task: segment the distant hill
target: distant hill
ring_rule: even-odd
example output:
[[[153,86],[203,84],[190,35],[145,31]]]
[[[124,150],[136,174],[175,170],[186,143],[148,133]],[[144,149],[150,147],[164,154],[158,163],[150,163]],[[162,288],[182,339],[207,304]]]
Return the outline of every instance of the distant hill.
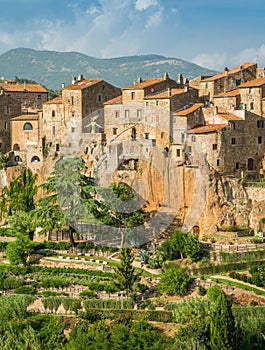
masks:
[[[78,52],[68,52],[42,51],[24,48],[16,48],[8,51],[0,56],[0,77],[7,79],[12,79],[16,76],[20,78],[23,77],[34,80],[44,85],[48,88],[56,90],[61,88],[61,83],[70,84],[72,76],[77,76],[80,74],[87,78],[101,78],[119,87],[123,87],[134,83],[140,75],[144,79],[152,77],[162,77],[164,72],[168,72],[171,79],[177,79],[179,72],[185,77],[191,79],[199,75],[211,75],[216,73],[216,72],[177,58],[170,58],[158,55],[144,55],[123,57],[107,59],[102,59],[94,58]]]

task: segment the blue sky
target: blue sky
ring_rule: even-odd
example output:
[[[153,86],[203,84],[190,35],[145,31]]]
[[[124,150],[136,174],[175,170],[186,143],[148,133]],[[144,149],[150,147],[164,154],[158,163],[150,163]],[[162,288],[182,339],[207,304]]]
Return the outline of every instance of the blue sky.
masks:
[[[265,65],[265,1],[261,0],[246,1],[242,0],[96,0],[0,0],[1,9],[0,32],[0,54],[17,47],[25,47],[42,50],[71,51],[78,51],[95,57],[104,58],[153,53],[187,60],[209,68],[221,70],[226,66],[231,68],[244,62],[258,60],[259,67]]]

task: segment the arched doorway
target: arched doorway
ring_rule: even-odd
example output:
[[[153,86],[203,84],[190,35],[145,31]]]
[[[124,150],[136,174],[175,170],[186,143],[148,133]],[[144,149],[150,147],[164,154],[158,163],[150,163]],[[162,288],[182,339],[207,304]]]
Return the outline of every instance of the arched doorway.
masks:
[[[194,233],[199,235],[200,233],[200,229],[198,225],[194,225],[192,230],[193,232]]]

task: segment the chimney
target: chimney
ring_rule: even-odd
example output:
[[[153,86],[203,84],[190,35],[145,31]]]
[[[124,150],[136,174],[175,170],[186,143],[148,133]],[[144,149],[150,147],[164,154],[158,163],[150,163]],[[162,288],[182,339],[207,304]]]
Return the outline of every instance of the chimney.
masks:
[[[178,74],[178,82],[180,85],[181,88],[183,84],[183,78],[182,74]]]
[[[227,75],[229,71],[229,70],[226,66],[224,69],[224,74]]]
[[[168,90],[168,96],[169,96],[173,95],[171,93],[171,88],[166,89]]]
[[[83,79],[83,74],[79,74],[78,77],[78,81],[82,81]]]
[[[28,90],[26,88],[26,82],[24,80],[24,91]]]
[[[76,82],[76,77],[74,75],[72,78],[72,84],[75,84]]]
[[[142,78],[140,77],[138,77],[137,82],[137,83],[141,83],[142,82]]]
[[[65,83],[62,83],[61,87],[62,87],[63,90],[65,86]]]
[[[164,80],[170,79],[169,78],[168,73],[166,71],[164,74]]]

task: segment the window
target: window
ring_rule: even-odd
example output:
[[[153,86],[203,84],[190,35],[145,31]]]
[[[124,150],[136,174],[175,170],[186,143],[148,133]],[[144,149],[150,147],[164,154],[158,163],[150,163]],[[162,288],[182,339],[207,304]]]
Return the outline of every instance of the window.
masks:
[[[235,166],[236,170],[240,169],[239,168],[239,163],[237,162],[236,161]]]
[[[231,140],[231,144],[234,145],[236,144],[236,138],[232,138]]]
[[[105,89],[105,85],[103,84],[102,86],[102,90],[104,90]]]
[[[132,140],[136,140],[136,128],[132,128],[131,132],[131,136]]]
[[[8,128],[8,122],[5,122],[4,127],[6,131]]]
[[[19,143],[18,145],[17,143],[13,145],[13,150],[16,151],[20,150]]]
[[[231,129],[235,129],[235,122],[230,122],[231,128]]]
[[[113,128],[113,135],[117,135],[117,128]]]
[[[264,121],[262,120],[258,120],[257,123],[257,128],[264,128]]]
[[[144,133],[144,135],[145,139],[149,139],[149,133]]]
[[[180,149],[177,149],[176,152],[176,156],[179,157],[180,157],[181,151],[180,153]]]
[[[161,139],[165,138],[164,137],[164,132],[161,132]]]
[[[55,126],[52,126],[52,135],[55,136],[56,130]]]
[[[138,119],[142,118],[142,110],[137,110],[137,118],[140,118]]]
[[[192,142],[196,142],[196,136],[193,135],[191,138]]]
[[[247,166],[248,170],[253,170],[254,168],[254,161],[251,157],[250,159],[249,157]]]
[[[56,151],[58,152],[60,150],[60,146],[57,142],[56,144]]]
[[[22,158],[21,157],[17,155],[18,156],[15,156],[14,160],[16,161],[14,162],[21,163],[22,162]]]
[[[148,104],[150,103],[146,102],[146,106],[148,106]]]
[[[239,79],[237,79],[236,82],[236,86],[239,86],[241,84],[241,80]]]
[[[74,105],[74,96],[71,96],[71,104]]]
[[[258,144],[262,144],[262,136],[258,136]]]
[[[249,89],[249,94],[253,94],[254,92],[254,88],[252,87],[250,88]]]
[[[55,117],[55,110],[52,110],[52,117]]]
[[[115,111],[115,118],[119,118],[120,115],[119,111]]]
[[[159,106],[159,101],[156,101],[156,106]]]
[[[254,108],[254,103],[252,101],[250,104],[250,110],[253,110]]]
[[[41,95],[39,93],[37,97],[39,99],[41,99]]]
[[[125,110],[125,118],[127,118],[128,120],[129,116],[129,110]]]
[[[206,82],[205,85],[205,89],[208,89],[208,82]]]
[[[220,166],[220,159],[217,159],[216,165],[219,166]]]
[[[75,115],[75,112],[73,110],[71,113],[72,117],[76,116]]]
[[[32,131],[33,129],[33,127],[31,123],[27,122],[26,122],[23,127],[23,130],[28,131]]]
[[[9,114],[10,114],[10,107],[8,105],[6,108],[6,113]]]
[[[40,158],[37,156],[33,156],[31,160],[32,163],[36,163],[40,162]]]
[[[106,95],[104,98],[105,103],[108,99],[108,96]]]
[[[212,146],[212,150],[217,150],[217,144],[213,144]]]
[[[131,100],[135,100],[135,92],[131,92]]]
[[[75,132],[75,128],[73,126],[71,129],[72,134],[73,133]]]
[[[102,101],[102,97],[100,93],[97,97],[97,101],[100,102]]]

